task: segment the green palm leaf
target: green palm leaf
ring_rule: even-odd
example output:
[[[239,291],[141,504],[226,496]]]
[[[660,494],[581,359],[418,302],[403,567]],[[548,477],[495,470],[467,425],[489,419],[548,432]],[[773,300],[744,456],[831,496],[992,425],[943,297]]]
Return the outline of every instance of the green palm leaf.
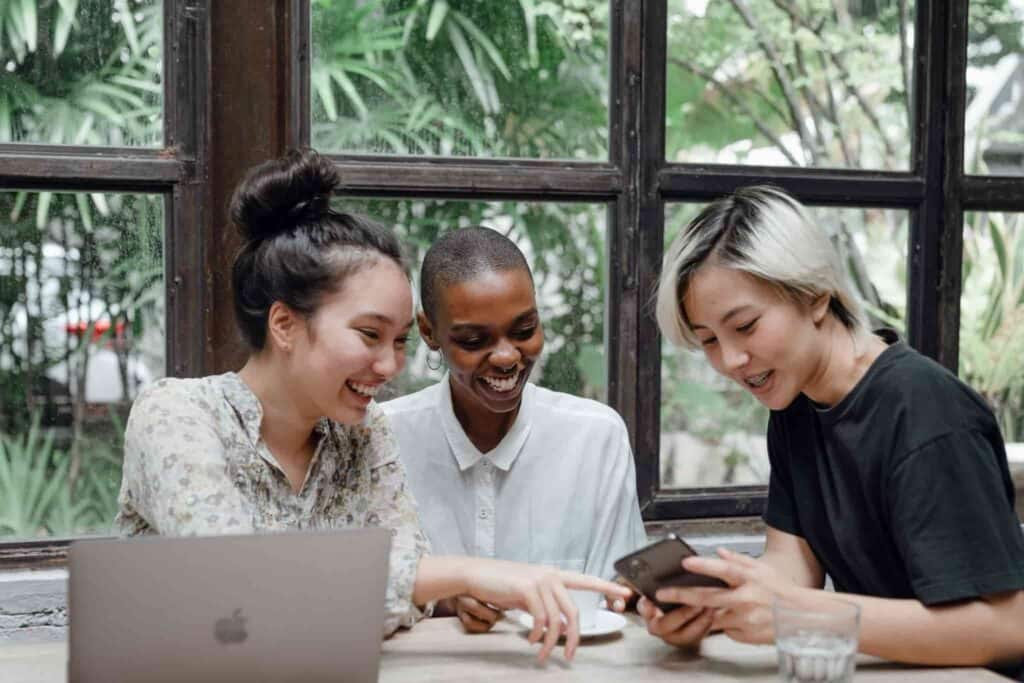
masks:
[[[54,29],[54,37],[53,50],[55,55],[61,54],[66,46],[71,30],[75,23],[75,18],[78,5],[78,0],[58,0],[58,4],[59,8]]]
[[[506,80],[511,80],[511,74],[499,50],[490,38],[471,20],[459,11],[453,11],[452,14],[453,19],[458,22],[474,41],[478,45],[484,50],[492,62]]]
[[[491,102],[487,86],[473,52],[462,31],[453,23],[447,23],[447,33],[458,58],[461,63],[475,95],[483,110],[488,113],[494,113],[491,107]]]
[[[449,5],[447,0],[435,0],[431,8],[426,29],[426,38],[428,42],[432,42],[443,24],[449,9]]]

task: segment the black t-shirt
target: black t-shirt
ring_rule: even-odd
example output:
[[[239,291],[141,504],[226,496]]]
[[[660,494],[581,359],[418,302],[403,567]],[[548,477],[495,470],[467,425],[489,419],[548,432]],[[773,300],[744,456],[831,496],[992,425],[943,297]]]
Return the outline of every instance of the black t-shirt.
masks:
[[[1024,588],[1024,536],[1014,510],[1014,491],[997,422],[983,399],[943,367],[898,341],[890,330],[879,333],[890,344],[846,397],[833,407],[824,410],[802,394],[787,408],[771,414],[767,436],[771,472],[765,521],[771,527],[804,538],[839,591],[888,598],[911,598],[933,605]]]

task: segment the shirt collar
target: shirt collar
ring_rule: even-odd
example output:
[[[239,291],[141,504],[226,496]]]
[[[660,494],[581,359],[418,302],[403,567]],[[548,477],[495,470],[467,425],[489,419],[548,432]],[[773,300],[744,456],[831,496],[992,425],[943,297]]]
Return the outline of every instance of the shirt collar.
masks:
[[[260,438],[260,430],[263,414],[262,406],[257,396],[235,371],[223,374],[222,391],[225,398],[234,410],[246,434],[253,445],[257,444]]]
[[[262,405],[256,395],[236,372],[228,372],[222,375],[222,392],[225,398],[234,410],[249,440],[260,456],[269,463],[281,470],[280,466],[268,448],[258,448],[261,437],[260,431],[263,415]],[[314,456],[310,464],[310,472],[313,465],[319,458],[324,435],[330,433],[330,421],[326,418],[321,418],[315,426],[314,430],[320,438],[318,442]]]
[[[532,424],[533,405],[535,400],[535,388],[529,381],[525,384],[519,411],[510,430],[493,450],[485,454],[481,453],[466,435],[454,412],[451,394],[450,377],[447,373],[440,383],[438,406],[442,424],[447,440],[461,471],[467,470],[484,458],[503,471],[509,471],[522,449],[529,435]]]

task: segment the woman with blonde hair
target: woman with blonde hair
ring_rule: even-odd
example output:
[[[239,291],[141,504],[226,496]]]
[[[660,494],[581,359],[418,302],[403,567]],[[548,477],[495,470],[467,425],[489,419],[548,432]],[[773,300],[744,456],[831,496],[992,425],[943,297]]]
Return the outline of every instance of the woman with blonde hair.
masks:
[[[810,603],[836,597],[858,605],[861,611],[860,650],[893,661],[937,665],[989,665],[1019,677],[1024,651],[1024,539],[1014,511],[1014,492],[998,424],[983,399],[943,367],[914,351],[889,330],[871,332],[829,237],[796,200],[772,187],[749,187],[712,203],[680,233],[666,254],[657,295],[657,319],[662,332],[674,345],[702,350],[714,369],[743,387],[771,410],[767,439],[771,469],[766,513],[766,549],[757,560],[722,549],[718,558],[689,558],[685,568],[725,580],[729,588],[663,589],[657,597],[683,606],[664,614],[645,599],[638,605],[651,633],[679,646],[692,646],[715,628],[742,642],[772,642],[771,606],[776,597]],[[826,574],[833,580],[835,594],[823,592]]]

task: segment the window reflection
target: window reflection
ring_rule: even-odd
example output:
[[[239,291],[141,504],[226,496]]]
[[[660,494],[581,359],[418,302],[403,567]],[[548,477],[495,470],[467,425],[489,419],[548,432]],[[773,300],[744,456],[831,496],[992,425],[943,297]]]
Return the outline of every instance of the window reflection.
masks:
[[[80,0],[76,2],[52,2],[40,0],[4,3],[0,50],[0,142],[82,145],[151,146],[162,143],[162,103],[163,3],[159,0]]]
[[[967,174],[1024,175],[1024,61],[1021,56],[1024,49],[1024,2],[1017,0],[996,3],[991,0],[971,0],[969,8],[969,37],[967,55],[967,106],[965,114],[964,161]]]
[[[994,411],[1007,446],[1008,461],[1017,489],[1018,513],[1024,521],[1024,392],[1024,322],[1024,268],[1024,215],[1016,213],[977,212],[965,214],[963,267],[964,275],[961,303],[960,348],[959,370],[961,378],[981,394]]]
[[[820,2],[779,2],[772,0],[669,0],[666,105],[666,156],[669,161],[683,162],[905,170],[909,168],[914,20],[914,3]]]
[[[566,3],[476,2],[445,0],[316,0],[312,5],[312,37],[311,98],[313,146],[326,151],[459,156],[607,159],[609,1],[587,0]]]
[[[661,396],[660,481],[662,488],[695,488],[711,486],[766,484],[770,471],[765,437],[769,412],[747,391],[714,371],[701,353],[677,349],[663,342],[662,351]],[[864,301],[872,327],[893,327],[901,336],[905,334],[906,250],[908,213],[899,211],[876,209],[847,209],[808,207],[811,215],[828,228],[845,264],[855,289]],[[704,208],[697,204],[672,204],[666,208],[665,247]]]
[[[600,205],[553,203],[440,201],[424,200],[373,200],[364,202],[344,202],[346,209],[364,212],[393,227],[402,236],[413,270],[415,292],[419,292],[419,267],[425,252],[444,230],[483,224],[507,234],[521,248],[533,271],[545,337],[544,353],[531,381],[548,388],[602,401],[607,397],[604,344],[606,206]],[[437,381],[443,373],[427,366],[427,346],[414,339],[407,348],[408,362],[402,375],[391,382],[381,400],[416,391]]]
[[[0,235],[0,466],[0,500],[4,501],[5,516],[0,517],[0,536],[23,538],[108,532],[116,510],[116,499],[121,477],[121,439],[130,402],[145,385],[164,374],[163,199],[155,196],[34,192],[4,192],[0,194],[0,213],[6,220]]]

